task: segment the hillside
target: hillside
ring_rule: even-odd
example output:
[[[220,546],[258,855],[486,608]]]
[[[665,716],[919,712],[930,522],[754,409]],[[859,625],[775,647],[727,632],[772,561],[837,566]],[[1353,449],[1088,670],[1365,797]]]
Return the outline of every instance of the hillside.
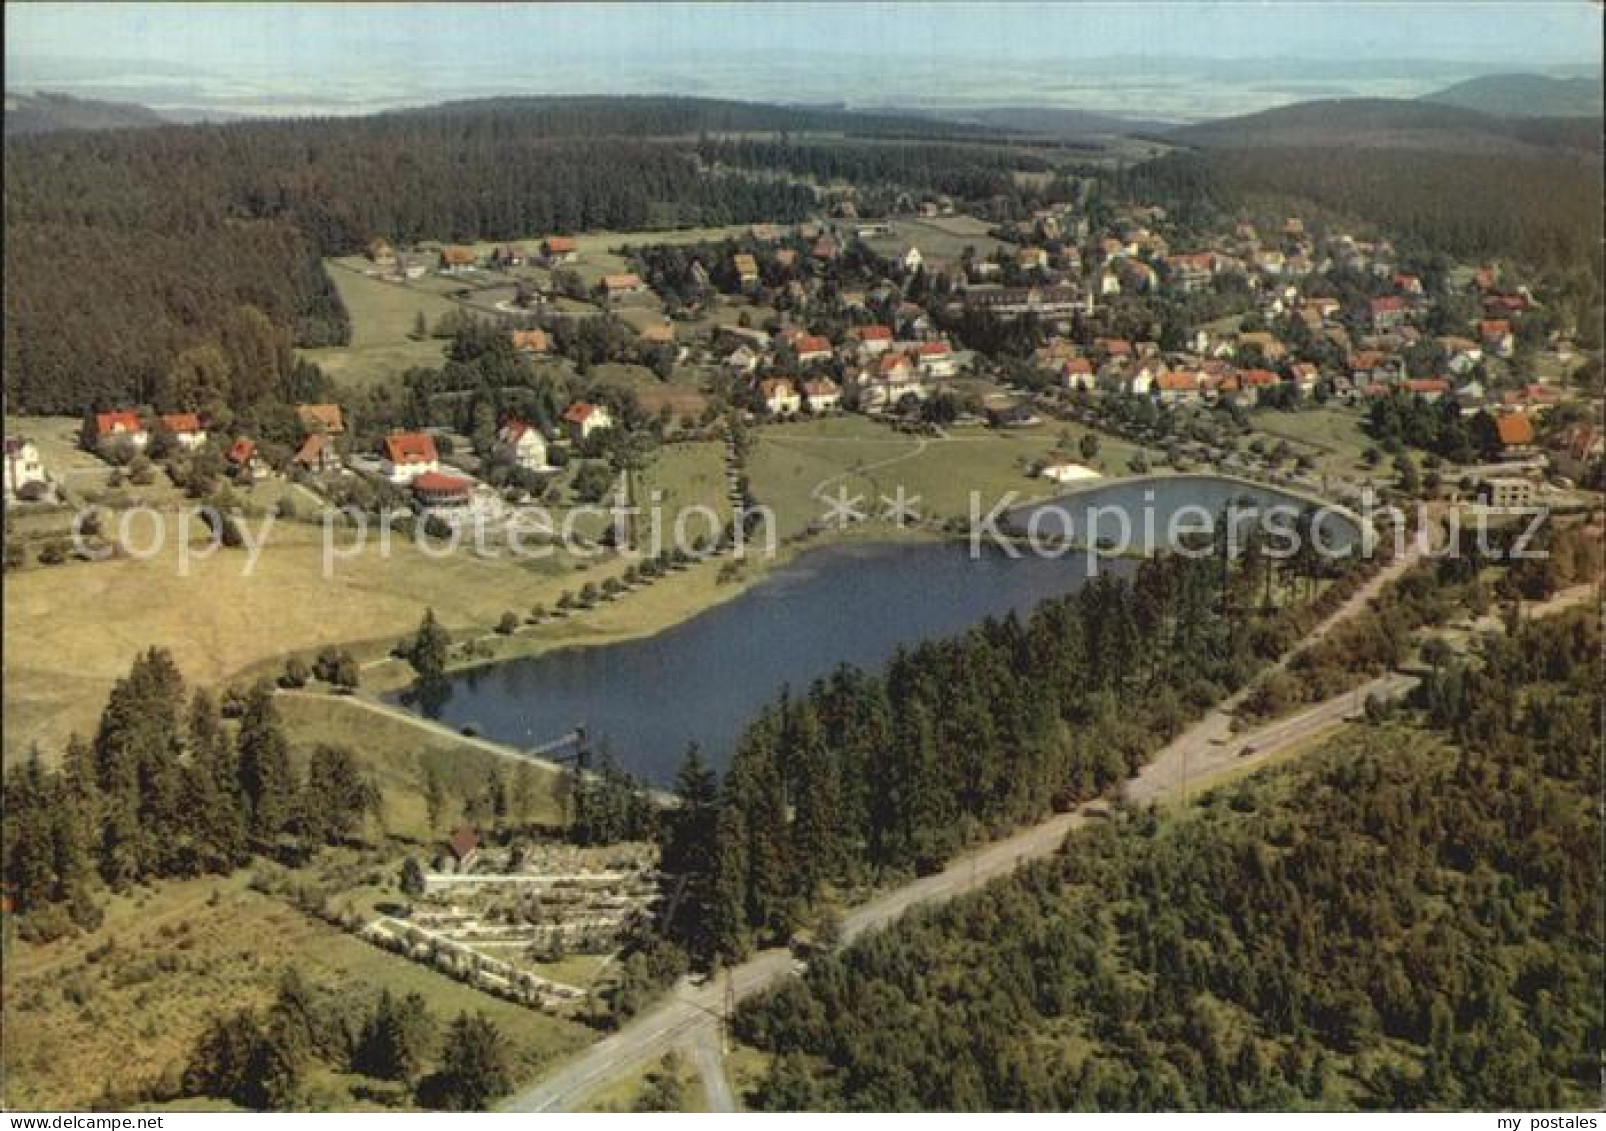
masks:
[[[1562,79],[1530,74],[1509,74],[1478,77],[1423,96],[1422,101],[1465,109],[1504,118],[1565,117],[1599,118],[1603,113],[1603,86],[1601,78],[1574,78]]]
[[[1519,157],[1546,156],[1558,150],[1598,155],[1601,143],[1599,123],[1583,119],[1557,121],[1538,117],[1521,120],[1502,119],[1472,109],[1426,101],[1387,99],[1341,99],[1305,102],[1252,114],[1183,127],[1163,135],[1172,143],[1211,149],[1308,147],[1411,150]]]
[[[1297,763],[1220,788],[1189,813],[1130,813],[1071,838],[1063,854],[947,906],[916,913],[838,954],[811,961],[807,974],[742,1007],[735,1032],[774,1059],[751,1100],[772,1110],[1372,1110],[1568,1108],[1598,1099],[1601,981],[1598,752],[1590,703],[1600,680],[1598,626],[1580,618],[1524,627],[1515,639],[1491,642],[1480,667],[1452,664],[1426,681],[1419,716],[1351,729]]]
[[[48,92],[8,92],[5,96],[4,135],[8,136],[61,131],[148,127],[165,124],[167,120],[154,111],[136,104],[90,100]]]

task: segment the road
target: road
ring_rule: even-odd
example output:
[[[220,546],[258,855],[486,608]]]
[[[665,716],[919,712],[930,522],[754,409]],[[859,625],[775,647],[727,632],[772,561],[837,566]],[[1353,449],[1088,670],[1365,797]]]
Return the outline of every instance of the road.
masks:
[[[690,1043],[689,1051],[702,1081],[709,1111],[715,1113],[731,1113],[739,1110],[725,1070],[721,1033],[716,1026],[698,1026]]]
[[[661,1003],[634,1019],[616,1033],[589,1048],[548,1077],[516,1093],[505,1106],[512,1111],[568,1111],[619,1074],[657,1059],[676,1044],[717,1035],[725,997],[724,974],[699,984],[682,979]],[[1128,798],[1148,802],[1197,786],[1223,771],[1263,761],[1343,718],[1358,699],[1354,690],[1252,731],[1232,737],[1230,709],[1243,697],[1240,691],[1169,744],[1126,785]],[[843,934],[845,941],[894,921],[918,903],[953,898],[1012,871],[1022,863],[1054,854],[1070,831],[1096,818],[1099,801],[1051,818],[956,859],[941,871],[880,894],[844,915]],[[729,972],[733,996],[739,1001],[802,969],[800,964],[786,949],[765,950]],[[1416,561],[1421,552],[1413,540],[1407,552],[1378,572],[1306,638],[1306,644],[1321,639],[1337,625],[1365,608],[1368,602]],[[1389,674],[1359,689],[1360,699],[1371,689],[1393,695],[1414,683],[1413,677]],[[1240,757],[1237,752],[1246,743],[1256,747],[1252,757]]]

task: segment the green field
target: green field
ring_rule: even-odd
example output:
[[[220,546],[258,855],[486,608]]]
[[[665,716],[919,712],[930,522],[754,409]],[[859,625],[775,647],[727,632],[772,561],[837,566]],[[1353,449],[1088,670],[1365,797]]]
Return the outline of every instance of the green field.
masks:
[[[307,750],[319,743],[347,747],[359,756],[365,771],[382,792],[385,834],[424,845],[437,843],[449,830],[429,827],[421,787],[426,767],[438,773],[450,794],[460,797],[479,789],[493,770],[511,774],[520,765],[479,748],[474,744],[368,708],[353,699],[308,693],[278,696],[278,707],[293,749]],[[530,763],[539,785],[531,821],[542,824],[560,824],[563,818],[556,773],[542,763]]]
[[[906,436],[861,416],[841,416],[762,428],[748,466],[754,493],[760,502],[776,510],[782,537],[796,534],[822,515],[825,498],[835,497],[840,489],[864,499],[859,509],[877,510],[882,497],[894,497],[901,486],[906,497],[919,497],[915,507],[924,518],[938,520],[969,517],[973,491],[984,514],[1012,491],[1023,501],[1059,494],[1061,487],[1031,474],[1037,464],[1054,454],[1080,459],[1077,446],[1084,427],[1052,423],[1022,430],[955,429],[943,437]],[[1100,454],[1091,462],[1110,478],[1131,474],[1127,464],[1137,447],[1102,435]]]
[[[405,283],[385,282],[362,273],[365,261],[359,257],[329,261],[326,269],[349,313],[351,325],[351,343],[343,346],[303,350],[301,356],[319,365],[336,382],[355,388],[396,380],[408,367],[440,365],[445,343],[436,339],[412,340],[417,315],[422,313],[429,328],[444,314],[459,308],[451,299],[420,286],[429,278]]]
[[[758,502],[775,512],[779,535],[784,538],[799,533],[821,517],[824,505],[820,499],[844,491],[848,497],[863,496],[865,507],[875,503],[877,481],[873,475],[874,466],[909,456],[918,450],[918,441],[859,416],[839,416],[798,423],[760,427],[747,465],[752,491]]]
[[[1360,455],[1375,442],[1363,431],[1361,415],[1355,411],[1336,407],[1319,407],[1290,412],[1263,410],[1251,413],[1251,421],[1256,429],[1275,440],[1281,439],[1300,446],[1300,450],[1311,456],[1320,472],[1327,474],[1356,474],[1366,470]]]
[[[919,248],[924,258],[957,259],[966,247],[972,247],[978,256],[986,257],[996,250],[1010,251],[1015,245],[987,235],[988,223],[968,216],[930,218],[900,217],[892,222],[895,230],[892,235],[870,237],[865,242],[871,249],[884,256],[898,255],[911,246]]]

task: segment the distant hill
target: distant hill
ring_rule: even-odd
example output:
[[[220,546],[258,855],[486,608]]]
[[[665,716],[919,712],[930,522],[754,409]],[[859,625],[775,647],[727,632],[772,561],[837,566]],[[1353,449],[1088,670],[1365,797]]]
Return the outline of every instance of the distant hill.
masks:
[[[1558,150],[1577,151],[1578,155],[1599,153],[1601,145],[1599,122],[1581,118],[1547,118],[1505,119],[1465,108],[1428,101],[1384,99],[1344,99],[1304,102],[1247,115],[1181,127],[1162,135],[1171,143],[1210,149],[1315,147],[1326,148],[1404,149],[1522,157],[1551,156]]]
[[[1484,75],[1423,96],[1422,101],[1462,108],[1504,118],[1569,117],[1592,118],[1601,116],[1603,111],[1603,83],[1600,77],[1581,77],[1562,79],[1530,74]]]
[[[1124,117],[1068,108],[1033,106],[997,106],[959,109],[879,107],[877,113],[926,118],[970,126],[977,126],[1017,134],[1024,134],[1070,140],[1137,134],[1159,135],[1172,127],[1172,123]]]
[[[168,120],[146,107],[134,104],[81,99],[62,94],[43,92],[24,93],[7,91],[5,95],[4,134],[8,136],[70,130],[80,130],[148,127],[166,124]]]
[[[449,119],[496,124],[498,128],[535,133],[547,138],[639,137],[694,137],[699,134],[794,132],[827,132],[857,135],[914,135],[937,138],[973,134],[976,127],[898,112],[858,111],[831,105],[785,105],[707,98],[647,96],[503,96],[454,101],[385,112],[374,117],[379,121]]]

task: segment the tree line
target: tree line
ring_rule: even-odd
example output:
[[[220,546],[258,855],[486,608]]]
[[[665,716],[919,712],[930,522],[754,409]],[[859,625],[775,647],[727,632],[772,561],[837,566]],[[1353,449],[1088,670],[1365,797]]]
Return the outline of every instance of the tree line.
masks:
[[[254,1110],[302,1110],[340,1104],[341,1098],[317,1096],[311,1075],[314,1068],[344,1070],[393,1085],[390,1089],[366,1089],[370,1098],[393,1104],[409,1099],[420,1106],[437,1110],[484,1111],[512,1089],[512,1074],[503,1034],[485,1015],[461,1013],[444,1029],[419,992],[396,996],[385,988],[367,1009],[328,988],[310,986],[291,968],[283,976],[275,998],[265,1011],[248,1009],[216,1018],[197,1041],[181,1079],[180,1095],[217,1097]]]

